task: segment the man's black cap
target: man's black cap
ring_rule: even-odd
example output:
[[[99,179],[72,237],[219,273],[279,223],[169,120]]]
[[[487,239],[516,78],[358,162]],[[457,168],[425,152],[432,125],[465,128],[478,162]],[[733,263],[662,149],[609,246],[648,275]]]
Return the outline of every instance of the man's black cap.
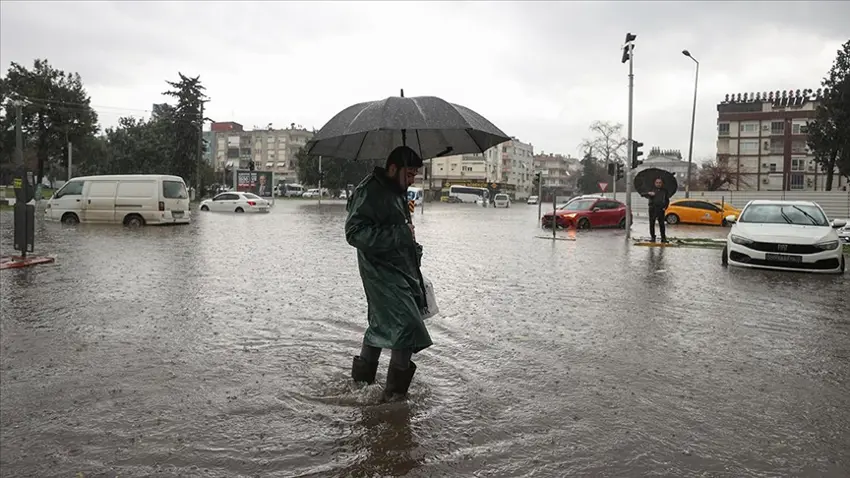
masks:
[[[423,161],[419,155],[412,149],[406,146],[399,146],[392,151],[388,157],[387,160],[386,166],[395,165],[400,168],[405,167],[419,168],[423,166]]]

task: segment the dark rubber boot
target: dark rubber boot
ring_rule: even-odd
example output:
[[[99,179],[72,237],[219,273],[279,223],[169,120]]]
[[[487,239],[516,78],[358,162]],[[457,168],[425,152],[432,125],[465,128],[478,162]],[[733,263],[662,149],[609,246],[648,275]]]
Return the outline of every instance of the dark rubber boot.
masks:
[[[388,369],[386,385],[384,391],[384,400],[388,401],[405,398],[409,388],[417,367],[414,362],[411,361],[408,369],[404,370],[396,368],[391,365]]]
[[[352,371],[351,373],[352,379],[356,382],[364,382],[371,384],[375,382],[378,365],[378,363],[371,363],[367,362],[358,356],[353,357]]]

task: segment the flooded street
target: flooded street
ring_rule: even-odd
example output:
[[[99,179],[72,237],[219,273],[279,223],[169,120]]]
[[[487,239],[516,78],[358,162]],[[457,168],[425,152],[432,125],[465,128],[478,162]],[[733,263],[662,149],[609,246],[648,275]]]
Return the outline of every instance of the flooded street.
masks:
[[[366,322],[366,304],[353,250],[343,239],[343,203],[318,206],[304,201],[280,201],[268,215],[195,214],[192,226],[133,230],[119,227],[36,225],[36,252],[57,255],[56,264],[0,273],[0,444],[0,475],[5,477],[278,476],[370,477],[375,476],[800,476],[845,477],[850,475],[850,278],[721,268],[719,250],[632,247],[618,230],[581,232],[575,242],[543,240],[536,226],[537,207],[520,204],[500,210],[432,203],[415,216],[417,238],[424,245],[423,273],[433,280],[442,314],[427,322],[435,345],[414,357],[418,367],[407,402],[379,404],[389,354],[384,353],[375,386],[357,387],[349,379],[351,356],[358,352]],[[3,253],[11,253],[11,210],[0,212]],[[721,236],[726,230],[679,227],[668,234]],[[645,236],[646,222],[637,222],[636,234]]]

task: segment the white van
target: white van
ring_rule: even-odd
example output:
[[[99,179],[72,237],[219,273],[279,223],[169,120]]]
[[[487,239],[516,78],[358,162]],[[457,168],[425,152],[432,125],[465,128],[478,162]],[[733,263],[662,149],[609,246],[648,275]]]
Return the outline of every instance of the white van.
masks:
[[[46,218],[67,224],[88,223],[116,223],[135,227],[147,225],[178,224],[186,224],[190,223],[189,204],[189,195],[184,181],[179,176],[161,175],[105,175],[74,178],[67,182],[48,201],[45,212]]]
[[[424,188],[412,187],[412,186],[408,188],[407,192],[408,196],[408,201],[413,201],[415,206],[416,207],[421,206],[424,200]]]

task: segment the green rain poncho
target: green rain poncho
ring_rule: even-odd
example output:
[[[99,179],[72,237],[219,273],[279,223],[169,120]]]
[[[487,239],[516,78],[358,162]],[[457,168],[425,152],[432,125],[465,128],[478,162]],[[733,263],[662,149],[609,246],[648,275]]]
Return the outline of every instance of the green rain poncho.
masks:
[[[348,215],[345,227],[346,241],[356,248],[360,273],[368,302],[368,327],[364,340],[367,345],[389,349],[411,349],[417,353],[433,344],[420,313],[425,304],[420,268],[422,249],[415,241],[406,221],[407,200],[398,192],[383,168],[375,168],[374,172],[357,186],[347,205]]]

